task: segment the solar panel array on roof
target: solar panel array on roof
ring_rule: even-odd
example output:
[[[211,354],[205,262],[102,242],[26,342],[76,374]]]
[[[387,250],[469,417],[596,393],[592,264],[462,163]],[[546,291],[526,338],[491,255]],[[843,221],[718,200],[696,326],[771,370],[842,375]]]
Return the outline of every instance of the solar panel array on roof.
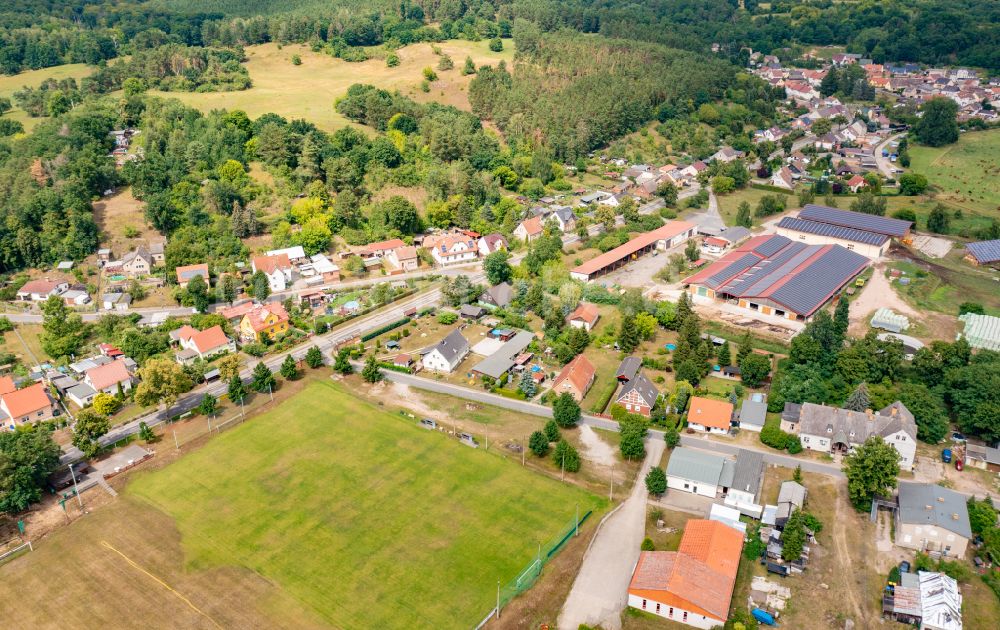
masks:
[[[794,242],[792,245],[781,251],[779,255],[763,264],[761,273],[757,273],[748,278],[746,283],[737,288],[735,284],[730,292],[736,295],[764,295],[773,286],[791,273],[819,251],[823,246],[809,246]]]
[[[739,273],[750,268],[762,258],[754,253],[747,253],[737,259],[722,269],[705,280],[705,284],[711,288],[716,288]]]
[[[869,263],[869,259],[859,254],[838,246],[832,246],[828,251],[810,264],[807,273],[799,273],[771,294],[772,299],[793,311],[808,317],[814,312],[836,291],[846,283]]]
[[[913,222],[903,220],[838,209],[814,204],[807,204],[799,213],[799,219],[806,219],[823,223],[878,233],[893,237],[905,237]]]
[[[789,244],[791,240],[782,236],[774,236],[757,245],[754,250],[762,256],[767,257],[771,256],[776,253]]]
[[[967,251],[981,264],[985,264],[1000,261],[1000,239],[994,240],[969,243],[966,246]]]
[[[879,233],[804,219],[791,217],[783,217],[776,227],[789,229],[807,233],[877,246],[881,246],[890,238],[886,235]]]

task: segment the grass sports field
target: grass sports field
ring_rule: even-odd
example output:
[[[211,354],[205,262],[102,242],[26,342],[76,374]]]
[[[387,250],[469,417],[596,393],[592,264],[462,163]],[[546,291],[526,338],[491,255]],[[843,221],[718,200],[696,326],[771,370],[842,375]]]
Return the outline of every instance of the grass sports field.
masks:
[[[1000,188],[995,184],[1000,172],[1000,164],[996,157],[1000,152],[1000,130],[964,132],[957,143],[939,148],[933,148],[914,145],[910,148],[912,172],[926,175],[930,184],[940,189],[939,199],[967,211],[1000,218]]]
[[[390,90],[398,90],[420,102],[436,101],[468,110],[467,87],[473,77],[459,74],[466,56],[471,56],[476,65],[497,63],[501,60],[512,61],[514,44],[508,39],[502,52],[496,53],[489,50],[488,41],[472,42],[460,40],[452,40],[437,44],[443,52],[451,57],[455,66],[452,70],[438,71],[439,79],[432,84],[429,94],[419,90],[422,69],[426,67],[436,68],[439,58],[428,43],[414,44],[397,50],[401,63],[392,69],[386,66],[384,48],[371,49],[373,58],[359,63],[349,63],[322,53],[312,52],[308,46],[266,44],[246,47],[247,60],[246,65],[254,86],[245,91],[204,93],[182,92],[156,93],[165,97],[176,98],[189,105],[206,112],[216,109],[243,109],[252,119],[270,111],[290,119],[304,118],[326,131],[333,131],[350,123],[333,109],[335,100],[345,95],[352,83],[367,83]],[[301,56],[302,64],[296,67],[291,60],[294,54]]]
[[[20,587],[0,590],[0,603],[7,627],[34,627],[41,619],[70,618],[83,625],[162,627],[162,619],[172,619],[174,627],[210,627],[469,628],[494,606],[497,580],[509,581],[533,558],[538,543],[549,540],[580,510],[606,507],[603,499],[527,470],[481,449],[476,450],[349,395],[340,385],[321,380],[269,412],[212,440],[204,447],[163,468],[132,480],[119,500],[38,543],[36,551],[0,568],[0,580]]]

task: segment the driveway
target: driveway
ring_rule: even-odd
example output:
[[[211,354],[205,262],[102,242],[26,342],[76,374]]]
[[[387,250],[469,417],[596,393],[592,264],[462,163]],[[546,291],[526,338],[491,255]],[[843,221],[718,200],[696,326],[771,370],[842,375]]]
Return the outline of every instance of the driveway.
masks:
[[[717,199],[714,192],[709,191],[709,198],[708,209],[694,213],[685,217],[686,220],[697,225],[700,232],[709,231],[717,233],[724,229],[726,226],[720,212]]]
[[[895,163],[891,162],[890,157],[882,157],[882,148],[889,150],[890,154],[896,151],[899,147],[890,147],[889,143],[893,141],[897,141],[907,134],[904,132],[889,136],[880,143],[874,147],[874,155],[877,167],[880,172],[884,177],[889,178],[898,179],[898,174],[893,172],[897,167]]]
[[[558,619],[558,629],[575,630],[582,624],[612,630],[621,629],[621,615],[627,605],[627,589],[640,552],[640,547],[645,531],[646,503],[647,493],[643,482],[646,472],[661,459],[666,444],[661,440],[648,440],[647,455],[640,473],[630,495],[617,510],[602,522],[587,551],[582,565]]]

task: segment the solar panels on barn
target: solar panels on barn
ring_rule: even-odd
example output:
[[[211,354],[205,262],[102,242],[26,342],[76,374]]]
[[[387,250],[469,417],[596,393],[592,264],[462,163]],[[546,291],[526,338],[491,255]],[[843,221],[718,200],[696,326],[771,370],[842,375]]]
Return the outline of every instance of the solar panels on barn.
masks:
[[[799,218],[785,217],[777,224],[777,228],[783,228],[816,235],[878,246],[882,245],[890,238],[885,234],[825,223]]]
[[[785,284],[771,294],[772,299],[786,306],[791,310],[808,316],[817,309],[835,292],[868,265],[870,261],[866,257],[838,246],[830,246],[829,250],[809,265],[806,273],[796,274]]]
[[[799,213],[799,218],[837,226],[845,227],[882,234],[891,237],[901,238],[907,235],[913,222],[903,220],[850,211],[808,203]]]
[[[967,251],[974,257],[979,264],[987,264],[1000,261],[1000,239],[994,240],[968,243],[966,246]]]

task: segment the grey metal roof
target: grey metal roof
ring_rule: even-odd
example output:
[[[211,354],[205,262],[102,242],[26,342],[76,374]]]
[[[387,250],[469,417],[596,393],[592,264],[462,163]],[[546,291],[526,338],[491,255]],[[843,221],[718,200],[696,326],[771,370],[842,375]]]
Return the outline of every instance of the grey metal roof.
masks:
[[[720,476],[719,485],[726,488],[730,488],[733,486],[735,475],[735,461],[728,459],[723,459],[723,467]]]
[[[995,240],[968,243],[966,246],[967,251],[981,264],[985,264],[1000,261],[1000,239]]]
[[[468,351],[469,347],[468,341],[464,337],[458,329],[455,329],[433,348],[437,350],[450,362],[457,356],[464,354]]]
[[[79,400],[83,400],[90,396],[96,395],[96,391],[91,386],[84,383],[81,383],[69,388],[65,392],[67,396],[73,396]]]
[[[722,472],[725,458],[702,451],[677,446],[671,453],[666,472],[668,476],[678,477],[692,481],[718,486]]]
[[[623,359],[618,368],[616,373],[616,377],[628,381],[632,380],[635,376],[642,364],[641,359],[634,356],[628,356]]]
[[[829,437],[834,440],[840,439],[842,443],[849,445],[863,444],[872,434],[886,437],[900,430],[904,430],[911,439],[916,440],[916,425],[912,414],[901,403],[897,402],[869,417],[866,413],[811,403],[803,403],[800,417],[801,421],[800,434]],[[893,408],[897,409],[896,415],[891,412]]]
[[[727,240],[731,243],[737,243],[749,237],[751,234],[750,230],[741,226],[730,226],[732,227],[727,227],[720,231],[717,235],[719,238],[723,238]]]
[[[781,418],[783,421],[794,422],[798,422],[800,418],[800,414],[802,406],[801,404],[797,403],[786,402],[783,409]]]
[[[909,221],[844,210],[813,204],[807,204],[799,214],[799,218],[845,227],[879,233],[892,237],[901,237],[905,235],[913,224]]]
[[[754,401],[746,398],[742,404],[739,413],[739,419],[741,424],[749,424],[755,426],[763,426],[765,422],[767,410],[767,403],[762,401]]]
[[[778,222],[777,227],[833,238],[878,246],[882,245],[890,239],[887,235],[878,233],[798,218],[790,217],[784,217]]]
[[[658,392],[653,384],[642,374],[639,374],[626,383],[618,397],[619,400],[635,389],[638,392],[641,398],[651,406],[654,404],[658,396]]]
[[[785,481],[780,486],[778,498],[778,503],[789,503],[801,508],[804,504],[807,492],[805,487],[794,481]]]
[[[480,299],[483,301],[490,302],[500,307],[506,307],[511,303],[513,290],[512,286],[509,282],[505,282],[489,287]],[[483,299],[488,296],[489,300]]]
[[[751,492],[756,496],[760,488],[763,471],[763,453],[744,449],[740,449],[737,454],[734,475],[730,488],[746,492]]]
[[[900,482],[898,494],[899,518],[901,523],[920,525],[933,525],[945,529],[968,539],[972,536],[965,495],[934,484],[926,483]]]
[[[480,317],[486,312],[482,307],[466,304],[461,306],[460,311],[460,315],[465,316]]]
[[[471,371],[487,376],[498,378],[514,367],[514,358],[528,347],[534,337],[531,333],[524,331],[519,331],[513,338],[506,342],[495,352],[474,366]]]

